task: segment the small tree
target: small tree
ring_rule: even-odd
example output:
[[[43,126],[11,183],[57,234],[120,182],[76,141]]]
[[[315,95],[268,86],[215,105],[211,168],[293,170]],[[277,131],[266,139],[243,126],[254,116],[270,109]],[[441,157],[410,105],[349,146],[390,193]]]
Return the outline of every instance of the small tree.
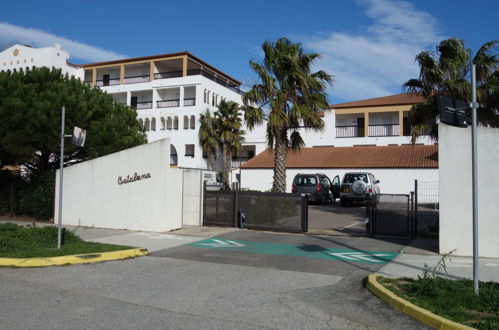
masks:
[[[223,164],[222,175],[222,184],[225,189],[229,189],[229,175],[232,156],[237,153],[240,148],[241,144],[244,140],[244,131],[241,129],[242,121],[240,117],[238,104],[232,101],[227,101],[223,100],[219,103],[217,112],[215,112],[215,126],[219,145],[222,151],[222,160]]]
[[[208,110],[204,111],[206,112],[200,115],[200,126],[198,134],[199,136],[199,142],[203,151],[207,154],[209,161],[210,169],[215,170],[217,169],[216,160],[216,151],[219,144],[215,125],[216,125],[214,118]]]

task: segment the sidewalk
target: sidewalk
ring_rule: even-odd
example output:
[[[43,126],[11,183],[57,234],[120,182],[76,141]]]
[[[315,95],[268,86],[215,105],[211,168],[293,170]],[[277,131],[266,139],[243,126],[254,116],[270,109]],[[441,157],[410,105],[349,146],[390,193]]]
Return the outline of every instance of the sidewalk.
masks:
[[[378,270],[376,273],[382,276],[389,277],[406,277],[415,278],[422,276],[426,265],[432,270],[435,268],[443,256],[436,253],[435,244],[439,244],[437,240],[421,239],[417,238],[408,246],[406,246],[396,258]],[[441,268],[437,269],[437,275],[443,277],[452,279],[473,278],[473,257],[452,256],[445,259],[446,272]],[[479,277],[480,281],[490,281],[499,282],[499,259],[493,258],[479,258]]]
[[[166,233],[150,232],[144,232],[128,230],[105,229],[101,228],[81,227],[67,226],[62,226],[73,232],[86,241],[120,245],[125,245],[140,248],[144,248],[151,252],[159,251],[202,240],[238,230],[240,230],[236,228],[204,227],[194,226],[185,226],[182,229]],[[50,222],[34,222],[0,219],[0,223],[12,222],[21,225],[30,225],[34,223],[38,227],[49,226],[55,226]]]

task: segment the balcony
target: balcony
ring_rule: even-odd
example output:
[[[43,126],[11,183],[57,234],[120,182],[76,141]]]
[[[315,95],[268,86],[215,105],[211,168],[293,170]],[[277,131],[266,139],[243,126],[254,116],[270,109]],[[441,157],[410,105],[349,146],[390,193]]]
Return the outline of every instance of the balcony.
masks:
[[[120,83],[120,78],[112,78],[114,79],[110,79],[98,80],[96,82],[96,86],[100,87],[104,86],[108,86],[119,85]]]
[[[138,83],[149,82],[150,80],[150,76],[148,75],[142,75],[138,76],[129,76],[124,78],[124,80],[125,84]]]
[[[369,132],[368,136],[373,137],[399,136],[400,134],[400,125],[398,124],[382,124],[380,125],[369,125]]]
[[[195,106],[195,98],[184,98],[184,106]]]
[[[165,72],[155,73],[154,76],[155,79],[162,79],[171,78],[182,77],[182,71],[172,71],[170,72]]]
[[[228,88],[241,95],[245,93],[244,92],[240,90],[237,86],[231,85],[224,81],[216,77],[210,73],[204,70],[200,69],[192,69],[187,71],[187,75],[201,75],[223,86]]]
[[[360,127],[353,125],[346,125],[344,126],[336,126],[336,138],[343,138],[360,137],[364,137],[364,127]]]
[[[136,105],[132,104],[131,108],[138,110],[148,109],[152,109],[152,101],[147,101],[145,102],[137,102]]]
[[[180,105],[180,100],[178,99],[173,99],[171,100],[165,100],[157,101],[157,108],[162,108],[179,107]]]

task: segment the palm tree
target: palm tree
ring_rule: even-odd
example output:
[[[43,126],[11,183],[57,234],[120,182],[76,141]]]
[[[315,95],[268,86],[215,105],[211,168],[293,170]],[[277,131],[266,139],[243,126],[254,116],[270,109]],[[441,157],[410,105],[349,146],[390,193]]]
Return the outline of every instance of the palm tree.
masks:
[[[332,77],[323,71],[311,72],[311,67],[320,55],[316,53],[305,53],[300,43],[293,43],[284,37],[274,42],[266,41],[262,46],[265,56],[261,65],[250,60],[250,66],[258,75],[260,82],[252,86],[251,90],[243,95],[245,118],[249,129],[267,120],[267,144],[271,149],[275,149],[274,164],[273,191],[285,192],[286,186],[286,156],[289,149],[296,151],[300,149],[304,144],[299,132],[295,130],[288,135],[289,128],[304,126],[313,130],[320,130],[325,125],[319,115],[320,111],[329,108],[325,93],[326,83],[332,84]]]
[[[212,116],[208,109],[200,115],[200,126],[198,134],[199,138],[199,142],[203,150],[208,156],[209,161],[210,169],[214,170],[217,168],[216,161],[216,150],[219,144],[217,136],[215,124],[215,120]]]
[[[411,109],[409,119],[413,144],[418,136],[427,133],[434,139],[438,139],[438,132],[436,119],[438,111],[435,95],[440,94],[463,100],[468,103],[471,101],[471,85],[470,81],[471,63],[476,64],[477,92],[477,99],[480,106],[478,110],[478,121],[484,126],[499,127],[499,118],[497,114],[499,89],[498,56],[493,52],[499,41],[492,41],[484,43],[473,58],[471,49],[466,49],[461,39],[452,38],[442,41],[436,48],[437,52],[422,51],[415,57],[420,69],[420,75],[418,79],[411,79],[403,84],[407,92],[418,93],[425,97],[427,101],[423,103],[414,105]]]
[[[223,100],[219,103],[217,113],[216,111],[214,117],[216,132],[216,136],[218,140],[218,144],[222,151],[222,184],[224,189],[229,189],[229,174],[232,155],[237,154],[244,139],[244,131],[241,130],[242,122],[239,112],[239,106],[236,102]]]

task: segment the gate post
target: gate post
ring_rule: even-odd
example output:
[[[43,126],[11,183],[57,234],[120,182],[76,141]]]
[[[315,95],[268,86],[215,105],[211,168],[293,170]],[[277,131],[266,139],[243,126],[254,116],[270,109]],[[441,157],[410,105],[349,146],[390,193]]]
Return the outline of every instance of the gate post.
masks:
[[[414,235],[417,236],[418,232],[418,181],[416,178],[415,183],[415,189],[414,210]]]
[[[234,210],[233,227],[237,228],[238,226],[238,201],[239,195],[238,190],[237,183],[233,183],[234,197],[234,204],[233,202]]]
[[[303,194],[301,197],[301,224],[302,232],[308,232],[308,196]]]
[[[416,237],[415,229],[414,208],[414,203],[415,193],[416,192],[412,191],[410,193],[410,225],[411,231],[410,236],[414,238],[415,237]]]

